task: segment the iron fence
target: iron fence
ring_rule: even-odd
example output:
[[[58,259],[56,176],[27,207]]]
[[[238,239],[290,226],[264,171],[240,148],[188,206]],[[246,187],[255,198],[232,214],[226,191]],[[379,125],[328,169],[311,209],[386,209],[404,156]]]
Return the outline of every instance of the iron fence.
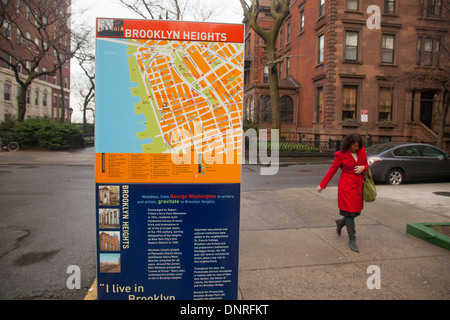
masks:
[[[340,149],[341,144],[341,140],[330,140],[324,141],[313,140],[291,141],[262,141],[248,142],[251,143],[256,143],[257,150],[262,150],[266,149],[269,154],[271,150],[278,151],[280,155],[323,155],[325,156],[334,155],[334,153]],[[249,146],[245,145],[249,148]]]

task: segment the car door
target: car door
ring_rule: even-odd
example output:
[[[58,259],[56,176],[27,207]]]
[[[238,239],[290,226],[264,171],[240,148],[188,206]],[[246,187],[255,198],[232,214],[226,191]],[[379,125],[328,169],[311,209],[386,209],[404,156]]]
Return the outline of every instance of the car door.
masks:
[[[415,179],[424,177],[426,174],[425,170],[421,167],[421,159],[419,151],[416,146],[403,146],[396,149],[392,152],[395,158],[395,166],[403,170],[407,179]]]
[[[426,174],[426,178],[433,179],[441,179],[446,177],[450,177],[450,160],[447,155],[440,150],[434,147],[422,145],[418,147],[422,160],[423,164],[423,168]]]

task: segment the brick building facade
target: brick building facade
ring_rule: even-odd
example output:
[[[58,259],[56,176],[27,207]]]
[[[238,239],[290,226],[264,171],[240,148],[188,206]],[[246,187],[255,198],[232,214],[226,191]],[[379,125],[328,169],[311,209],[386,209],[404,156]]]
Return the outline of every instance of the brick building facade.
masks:
[[[367,123],[361,121],[361,111],[368,110],[368,130],[375,142],[400,141],[420,141],[436,143],[439,116],[438,111],[442,104],[443,88],[440,76],[444,74],[440,69],[449,70],[448,52],[444,48],[450,48],[448,10],[441,1],[425,0],[398,1],[394,0],[292,0],[290,14],[281,27],[277,41],[278,57],[282,58],[282,63],[278,65],[279,70],[282,125],[281,138],[287,140],[312,139],[316,140],[341,139],[344,135],[355,132],[365,134]],[[244,98],[244,111],[247,118],[258,123],[260,128],[271,128],[269,85],[267,79],[266,54],[259,36],[247,24],[246,33],[246,74]],[[271,27],[270,0],[259,2],[263,10],[259,16],[259,22]],[[375,4],[380,10],[380,19],[375,19],[375,12],[366,9]],[[446,132],[450,132],[450,116],[448,114]],[[450,138],[446,138],[446,149],[449,149]],[[378,29],[372,22],[380,23]]]
[[[23,81],[30,74],[54,70],[54,65],[59,63],[57,55],[62,55],[66,52],[70,52],[71,40],[70,33],[60,26],[66,23],[68,9],[71,4],[70,0],[60,1],[52,0],[48,1],[30,0],[10,0],[1,2],[0,9],[2,13],[0,41],[0,53],[2,57],[16,66],[19,71],[20,77]],[[43,75],[33,80],[27,91],[26,98],[26,111],[25,118],[48,117],[54,119],[61,119],[62,105],[64,104],[64,120],[70,123],[72,111],[70,107],[70,61],[67,61],[54,75]],[[16,80],[13,67],[4,61],[0,61],[0,121],[18,118],[18,108],[17,97],[21,89]],[[39,65],[33,70],[36,60],[40,60]],[[57,48],[58,52],[53,48]]]

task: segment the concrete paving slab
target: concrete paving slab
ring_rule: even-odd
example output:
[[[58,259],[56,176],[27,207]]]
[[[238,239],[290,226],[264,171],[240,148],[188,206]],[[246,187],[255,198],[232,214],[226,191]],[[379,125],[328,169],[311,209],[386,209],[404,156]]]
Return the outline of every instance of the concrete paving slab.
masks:
[[[450,196],[444,196],[435,193],[438,192],[450,194],[450,183],[428,184],[424,183],[422,184],[407,184],[396,186],[382,185],[377,187],[377,192],[379,197],[386,201],[397,202],[401,204],[415,208],[421,208],[422,210],[438,214],[450,219]],[[417,191],[419,187],[420,192]]]
[[[241,216],[240,223],[240,230],[254,230],[277,229],[286,229],[300,227],[301,224],[274,203],[256,203],[246,207],[246,203],[241,205],[241,210],[246,212]]]
[[[397,294],[382,286],[381,290],[371,290],[367,288],[367,281],[368,275],[365,268],[352,263],[346,263],[345,264],[306,266],[287,268],[259,270],[243,270],[240,272],[239,285],[241,298],[247,300],[364,300],[390,300],[397,299]]]
[[[366,261],[371,264],[376,264],[376,261],[390,259],[402,259],[414,257],[428,257],[446,255],[448,258],[447,252],[441,248],[437,247],[406,234],[398,232],[382,225],[359,225],[356,218],[356,234],[359,253],[356,253],[348,249],[348,237],[345,228],[341,231],[343,232],[340,238],[332,228],[315,228],[310,230],[328,244],[338,251],[348,259],[354,262],[361,261]]]
[[[397,259],[377,261],[376,264],[380,268],[381,282],[381,290],[386,289],[395,295],[397,299],[416,300],[446,300],[450,299],[450,278],[449,274],[450,266],[450,260],[446,254],[441,256],[414,257],[403,259]],[[366,263],[357,263],[361,268],[365,267]]]
[[[240,270],[263,269],[284,268],[300,266],[338,263],[342,262],[343,255],[308,229],[285,229],[278,230],[244,231],[240,233],[240,256],[239,260]]]

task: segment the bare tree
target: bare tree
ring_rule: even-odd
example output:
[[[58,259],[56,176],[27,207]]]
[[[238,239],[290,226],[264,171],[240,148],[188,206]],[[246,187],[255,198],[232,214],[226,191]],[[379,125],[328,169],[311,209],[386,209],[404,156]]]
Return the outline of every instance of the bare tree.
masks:
[[[260,10],[259,0],[239,0],[244,11],[244,16],[251,27],[263,40],[267,51],[268,57],[267,65],[269,68],[269,84],[271,97],[272,115],[272,128],[281,130],[281,112],[279,94],[278,79],[277,64],[282,62],[284,58],[277,58],[277,46],[276,46],[278,34],[283,22],[290,13],[290,0],[270,0],[270,12],[273,19],[273,24],[269,31],[258,24],[258,18]]]
[[[220,12],[220,8],[212,3],[205,5],[203,1],[182,0],[118,0],[122,5],[145,19],[185,20],[186,15],[190,15],[195,21],[206,21],[216,16]]]
[[[83,79],[78,80],[76,85],[76,89],[78,93],[82,99],[81,110],[83,114],[83,132],[86,133],[87,119],[87,112],[90,111],[94,114],[95,109],[93,105],[95,98],[95,55],[91,51],[89,46],[86,46],[78,52],[75,56],[83,72]]]
[[[70,11],[62,6],[55,6],[55,2],[40,0],[23,0],[12,5],[7,1],[0,2],[0,21],[3,31],[0,35],[1,42],[0,53],[0,60],[14,72],[15,78],[20,88],[17,98],[18,106],[18,121],[23,122],[26,112],[26,99],[27,91],[34,80],[44,76],[55,76],[57,71],[61,69],[73,56],[85,39],[82,35],[73,36],[70,27]],[[53,62],[49,64],[48,56],[54,56]]]

